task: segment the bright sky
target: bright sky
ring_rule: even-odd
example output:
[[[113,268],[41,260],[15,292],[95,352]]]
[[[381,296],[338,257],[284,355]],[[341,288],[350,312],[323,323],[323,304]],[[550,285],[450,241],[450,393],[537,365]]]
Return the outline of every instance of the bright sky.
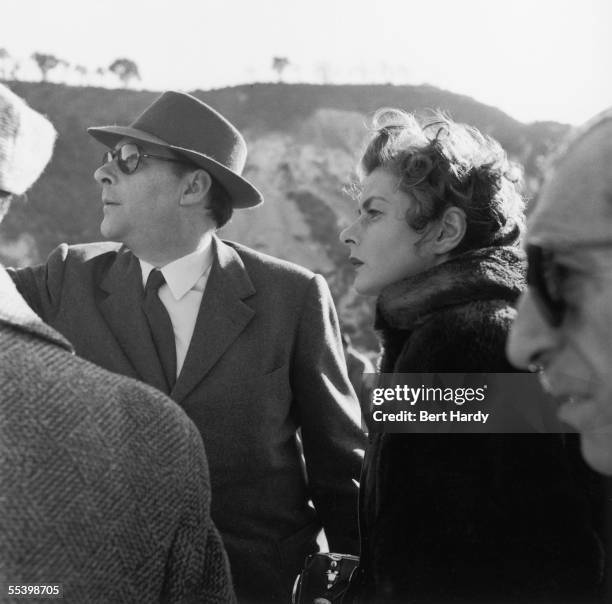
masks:
[[[214,88],[256,81],[275,81],[272,57],[288,57],[290,64],[283,75],[286,82],[388,82],[408,84],[429,83],[498,107],[521,121],[548,120],[580,123],[612,103],[612,0],[353,0],[4,0],[0,3],[2,30],[0,46],[22,62],[21,79],[37,78],[35,67],[27,60],[33,52],[44,52],[86,67],[93,73],[98,66],[107,67],[117,57],[128,57],[137,63],[143,80],[134,86],[156,90],[172,88],[185,90]],[[51,80],[77,78],[57,70]]]

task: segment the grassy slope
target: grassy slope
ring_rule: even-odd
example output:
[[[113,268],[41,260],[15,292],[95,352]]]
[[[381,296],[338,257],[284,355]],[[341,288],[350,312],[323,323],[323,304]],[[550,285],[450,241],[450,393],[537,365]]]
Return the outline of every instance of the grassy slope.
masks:
[[[337,236],[348,211],[336,190],[341,188],[342,180],[319,156],[331,163],[342,152],[344,164],[351,155],[366,116],[382,106],[393,106],[413,111],[440,107],[458,120],[468,122],[496,137],[511,154],[525,163],[528,175],[537,181],[539,160],[566,132],[567,126],[553,123],[522,124],[495,108],[481,104],[472,99],[427,86],[253,84],[208,91],[195,91],[196,95],[220,110],[244,132],[254,152],[248,170],[249,178],[267,194],[268,204],[259,221],[255,214],[237,216],[229,231],[247,243],[274,254],[300,262],[327,275],[340,308],[352,309],[359,307],[360,318],[349,322],[362,324],[367,310],[362,303],[348,295],[350,277],[345,266],[340,266],[342,252]],[[55,156],[44,175],[29,194],[28,204],[16,204],[0,229],[0,262],[15,264],[41,260],[60,242],[75,243],[100,239],[98,228],[101,217],[99,189],[92,177],[104,149],[85,132],[88,126],[130,122],[157,96],[156,92],[72,87],[48,83],[10,82],[10,87],[53,121],[59,133]],[[268,139],[274,139],[273,145],[286,145],[280,151],[294,154],[292,170],[301,174],[288,180],[284,173],[290,165],[267,150]],[[340,127],[343,118],[350,127],[352,138],[342,141],[345,132]],[[299,153],[309,150],[312,165],[303,161]],[[29,234],[17,245],[13,245],[23,233]],[[22,249],[29,246],[27,255]]]

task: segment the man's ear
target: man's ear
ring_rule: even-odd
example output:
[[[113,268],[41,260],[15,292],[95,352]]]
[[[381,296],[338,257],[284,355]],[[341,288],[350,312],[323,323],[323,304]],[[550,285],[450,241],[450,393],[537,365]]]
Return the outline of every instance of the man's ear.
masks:
[[[467,222],[465,213],[460,207],[452,206],[445,210],[443,215],[437,222],[433,238],[430,241],[430,249],[437,255],[444,255],[449,253],[459,245],[465,236],[467,226]]]
[[[206,199],[212,184],[211,176],[204,169],[198,169],[185,175],[184,187],[180,202],[180,206],[191,206],[203,203]]]

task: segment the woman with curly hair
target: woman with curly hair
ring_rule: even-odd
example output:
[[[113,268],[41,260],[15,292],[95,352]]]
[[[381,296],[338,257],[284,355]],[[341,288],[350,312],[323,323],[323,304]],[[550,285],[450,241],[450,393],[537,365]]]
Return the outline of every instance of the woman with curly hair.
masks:
[[[371,434],[362,477],[360,501],[361,560],[354,584],[355,603],[404,602],[585,602],[596,596],[600,584],[601,546],[588,518],[589,500],[581,480],[590,478],[577,456],[574,442],[555,434]],[[515,313],[514,305],[525,284],[525,265],[519,242],[524,222],[524,203],[519,191],[519,176],[499,144],[474,128],[437,116],[421,125],[414,116],[395,110],[381,110],[375,117],[376,129],[361,160],[357,220],[341,234],[356,270],[355,287],[359,293],[377,296],[376,323],[383,347],[379,367],[381,373],[438,372],[513,372],[504,355],[505,340]]]

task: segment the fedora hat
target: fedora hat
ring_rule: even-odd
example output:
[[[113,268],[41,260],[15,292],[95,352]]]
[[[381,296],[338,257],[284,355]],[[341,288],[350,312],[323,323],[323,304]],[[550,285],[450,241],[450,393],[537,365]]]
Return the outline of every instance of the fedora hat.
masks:
[[[247,158],[247,148],[245,140],[237,129],[224,117],[202,101],[186,93],[168,91],[159,96],[130,126],[105,126],[88,128],[88,133],[98,141],[111,148],[115,146],[123,137],[152,144],[169,149],[186,158],[191,162],[205,170],[223,186],[228,193],[233,207],[238,208],[253,207],[263,202],[263,197],[257,189],[241,176]]]

